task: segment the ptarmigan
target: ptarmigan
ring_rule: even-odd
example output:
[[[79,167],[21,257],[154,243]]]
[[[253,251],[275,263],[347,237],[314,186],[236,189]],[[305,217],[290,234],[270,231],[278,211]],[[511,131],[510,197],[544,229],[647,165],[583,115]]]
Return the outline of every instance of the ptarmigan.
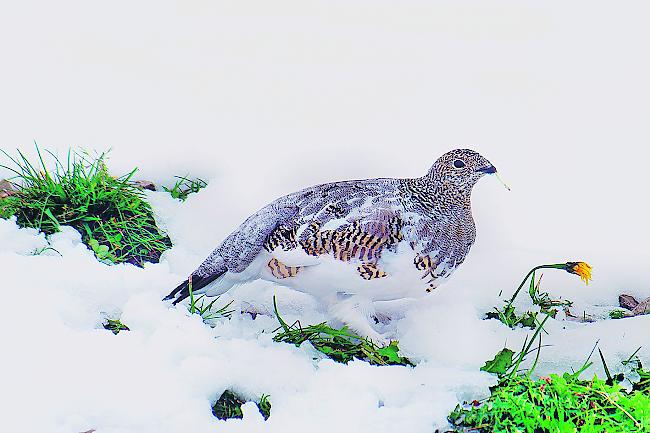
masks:
[[[173,299],[175,304],[188,297],[190,280],[193,292],[214,296],[224,293],[236,285],[258,279],[270,281],[313,295],[327,307],[331,316],[342,321],[359,334],[380,342],[387,341],[370,325],[376,314],[375,303],[379,301],[397,301],[424,296],[444,282],[465,259],[475,239],[475,229],[470,200],[473,186],[483,175],[496,173],[496,168],[476,151],[458,148],[440,157],[423,177],[408,179],[385,178],[336,182],[313,186],[277,199],[252,215],[224,240],[194,272],[164,299]]]

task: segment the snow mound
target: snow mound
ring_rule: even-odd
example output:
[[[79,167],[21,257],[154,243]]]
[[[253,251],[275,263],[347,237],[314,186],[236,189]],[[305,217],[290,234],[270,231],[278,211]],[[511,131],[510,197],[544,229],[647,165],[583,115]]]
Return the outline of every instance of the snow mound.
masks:
[[[495,320],[483,321],[483,314],[500,303],[495,294],[479,294],[475,286],[440,288],[396,324],[403,352],[418,363],[416,367],[377,367],[358,360],[344,365],[319,357],[307,344],[299,348],[271,341],[278,323],[272,316],[272,296],[276,295],[285,320],[315,323],[325,320],[312,297],[261,281],[232,290],[217,302],[224,304],[233,299],[238,310],[243,307],[261,312],[254,320],[249,314],[234,314],[231,320],[219,320],[212,329],[182,305],[172,309],[160,299],[206,255],[210,242],[196,241],[203,236],[212,239],[212,233],[197,234],[196,224],[180,224],[197,204],[169,200],[165,193],[148,193],[159,219],[176,243],[159,264],[147,264],[143,270],[130,265],[108,266],[98,262],[81,242],[78,232],[65,227],[47,240],[35,231],[17,228],[14,220],[0,220],[3,308],[0,335],[4,348],[0,363],[0,380],[13,408],[0,421],[5,432],[81,432],[93,429],[107,433],[154,432],[268,431],[428,432],[446,426],[446,415],[460,401],[486,396],[495,377],[479,371],[480,366],[505,345],[518,350],[527,334],[524,329],[511,330]],[[538,373],[578,368],[598,339],[611,368],[641,345],[640,357],[650,365],[647,333],[639,331],[650,326],[650,316],[588,324],[551,320],[547,326],[550,335],[545,337]],[[243,405],[244,420],[219,421],[211,415],[211,404],[228,388],[252,400],[269,393],[272,406],[270,419],[264,422],[253,403]],[[573,283],[569,298],[588,305],[592,295],[574,276],[563,275]],[[131,329],[115,335],[101,327],[106,318],[118,318]]]

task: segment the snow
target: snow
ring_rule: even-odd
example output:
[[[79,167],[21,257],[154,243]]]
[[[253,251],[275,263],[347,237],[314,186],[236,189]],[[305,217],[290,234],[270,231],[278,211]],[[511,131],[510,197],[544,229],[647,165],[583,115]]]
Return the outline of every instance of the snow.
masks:
[[[528,332],[520,329],[512,331],[498,322],[481,320],[483,313],[500,304],[495,294],[483,295],[475,284],[448,290],[442,288],[408,311],[407,317],[395,324],[403,352],[419,363],[416,367],[376,367],[357,360],[345,366],[320,357],[306,345],[300,348],[271,341],[278,323],[272,316],[272,298],[275,293],[285,320],[315,323],[325,320],[310,296],[260,282],[234,289],[217,302],[222,305],[234,298],[238,309],[251,306],[262,313],[254,321],[249,314],[235,314],[231,320],[219,320],[212,329],[196,315],[190,315],[185,307],[171,308],[160,300],[201,255],[201,248],[188,241],[196,227],[174,223],[193,207],[192,201],[215,199],[208,188],[184,203],[169,199],[167,193],[153,192],[148,195],[177,245],[165,254],[161,263],[140,269],[129,265],[108,266],[100,263],[80,241],[80,235],[68,227],[49,238],[51,249],[32,255],[47,245],[43,235],[16,226],[14,220],[0,220],[3,308],[0,337],[5,349],[0,365],[3,394],[12,408],[2,420],[2,431],[25,432],[82,432],[93,428],[100,432],[208,432],[219,426],[224,431],[393,431],[397,428],[419,433],[445,427],[445,417],[457,402],[485,396],[495,379],[478,368],[505,345],[517,350]],[[647,329],[650,316],[582,325],[561,320],[551,322],[538,374],[579,367],[598,339],[611,367],[642,345],[641,358],[650,363]],[[253,404],[244,406],[244,420],[217,421],[209,408],[226,388],[253,399],[270,393],[272,405],[271,418],[264,422]],[[564,295],[586,305],[592,296],[577,277],[562,273],[573,291]],[[132,330],[115,335],[101,327],[106,317],[119,318]],[[509,288],[517,284],[520,275],[515,274]]]
[[[170,186],[174,176],[188,174],[209,180],[208,187],[181,204],[162,192],[147,193],[160,222],[175,243],[158,264],[139,269],[129,265],[109,266],[99,263],[69,227],[49,238],[0,219],[0,287],[3,299],[0,316],[0,401],[4,408],[0,432],[141,432],[275,431],[426,432],[445,427],[445,417],[458,401],[483,397],[495,379],[478,368],[505,345],[517,351],[528,332],[481,318],[511,293],[533,265],[582,259],[594,265],[594,280],[588,287],[564,271],[544,272],[543,286],[552,294],[576,301],[572,311],[604,317],[624,292],[642,299],[650,296],[647,181],[649,81],[647,1],[614,6],[583,1],[541,4],[536,2],[422,2],[258,1],[114,2],[110,3],[22,1],[0,15],[0,50],[3,54],[0,147],[10,152],[15,146],[32,156],[32,140],[63,155],[69,145],[102,151],[111,147],[109,166],[115,175],[140,167],[139,177]],[[468,258],[452,279],[395,324],[403,352],[419,363],[416,368],[376,367],[357,361],[346,366],[315,357],[313,350],[272,342],[275,318],[243,314],[208,327],[182,307],[172,308],[159,300],[195,267],[241,220],[273,198],[312,184],[339,179],[421,176],[439,155],[456,146],[472,146],[492,161],[512,188],[509,193],[492,178],[480,181],[472,199],[479,237]],[[597,340],[612,370],[641,345],[640,358],[650,366],[650,316],[583,324],[566,320],[549,320],[537,374],[580,368]],[[313,323],[325,320],[311,297],[264,283],[255,283],[234,289],[217,301],[271,313],[273,293],[286,320]],[[244,420],[218,421],[211,415],[210,404],[227,388],[253,399],[269,393],[273,409],[265,422],[252,404],[244,405]],[[106,317],[119,318],[132,330],[114,335],[100,326]],[[527,306],[523,292],[519,306]]]

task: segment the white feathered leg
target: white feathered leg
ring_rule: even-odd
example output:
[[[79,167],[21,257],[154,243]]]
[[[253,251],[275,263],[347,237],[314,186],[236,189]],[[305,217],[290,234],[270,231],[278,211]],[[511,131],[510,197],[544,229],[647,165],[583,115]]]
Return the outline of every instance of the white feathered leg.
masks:
[[[404,298],[400,299],[387,301],[376,301],[373,303],[374,307],[377,312],[376,316],[379,321],[385,324],[391,321],[404,318],[407,311],[415,305],[416,300],[412,298]]]
[[[352,295],[346,298],[338,300],[330,304],[329,313],[332,317],[339,320],[349,327],[354,332],[373,341],[376,344],[383,346],[389,344],[389,341],[375,330],[371,325],[372,318],[375,312],[371,301],[362,297]]]

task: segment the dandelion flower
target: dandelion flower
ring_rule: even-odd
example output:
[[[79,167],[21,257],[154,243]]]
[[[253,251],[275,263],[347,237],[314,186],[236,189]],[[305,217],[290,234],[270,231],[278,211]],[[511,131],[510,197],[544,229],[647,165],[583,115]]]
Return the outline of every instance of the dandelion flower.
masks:
[[[592,266],[584,262],[567,262],[565,265],[565,270],[570,273],[578,275],[585,283],[587,285],[592,278],[591,276]]]

